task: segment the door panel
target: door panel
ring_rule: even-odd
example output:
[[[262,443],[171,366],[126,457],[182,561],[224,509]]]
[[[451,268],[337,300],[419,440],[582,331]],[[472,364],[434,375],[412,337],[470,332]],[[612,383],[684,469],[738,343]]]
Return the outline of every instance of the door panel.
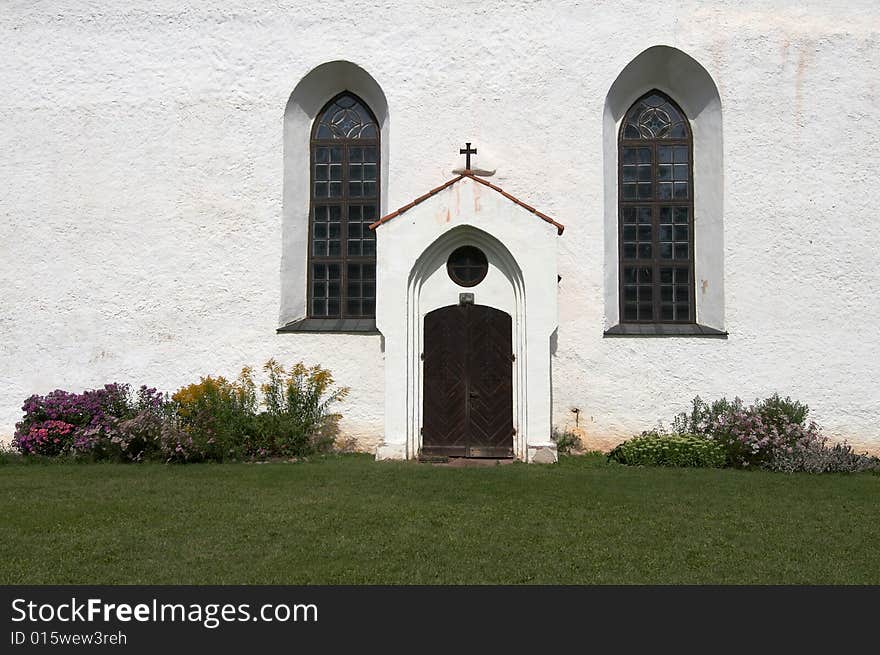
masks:
[[[424,341],[425,345],[424,358],[423,452],[440,455],[461,456],[466,455],[467,393],[467,377],[465,351],[462,345],[467,339],[467,323],[463,310],[457,305],[429,313],[425,319]]]
[[[508,314],[486,306],[466,304],[441,308],[426,315],[424,335],[424,361],[423,454],[435,455],[483,457],[509,457],[513,455],[512,378],[512,321]]]

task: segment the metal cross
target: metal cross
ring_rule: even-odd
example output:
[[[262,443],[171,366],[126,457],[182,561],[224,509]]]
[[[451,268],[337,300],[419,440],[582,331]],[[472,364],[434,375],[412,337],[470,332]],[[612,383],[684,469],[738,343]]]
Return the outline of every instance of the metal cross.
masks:
[[[460,154],[464,154],[466,157],[466,165],[465,170],[471,170],[471,154],[477,154],[477,148],[471,149],[471,143],[466,141],[466,149],[460,149]]]

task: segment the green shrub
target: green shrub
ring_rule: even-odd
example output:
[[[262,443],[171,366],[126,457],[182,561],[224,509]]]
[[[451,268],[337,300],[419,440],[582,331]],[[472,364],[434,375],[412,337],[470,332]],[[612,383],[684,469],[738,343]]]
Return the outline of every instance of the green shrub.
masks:
[[[754,410],[761,415],[765,424],[772,426],[779,432],[783,432],[791,425],[806,426],[809,409],[807,405],[793,400],[789,397],[781,398],[777,392],[763,400],[756,400],[753,406]]]
[[[245,366],[237,380],[230,382],[223,378],[202,378],[200,382],[180,389],[172,396],[183,438],[173,434],[170,443],[170,460],[190,461],[304,456],[329,450],[334,442],[340,415],[329,411],[332,405],[347,396],[348,388],[332,388],[333,378],[329,371],[318,366],[308,367],[299,362],[286,370],[274,360],[269,360],[263,367],[268,380],[261,385],[262,403],[258,396],[251,369]]]
[[[4,465],[16,463],[21,459],[21,455],[11,447],[0,442],[0,465]]]
[[[551,439],[556,443],[558,454],[569,454],[581,452],[584,448],[580,438],[575,432],[568,430],[564,430],[554,427],[552,431]]]
[[[690,412],[683,412],[674,417],[672,424],[672,432],[680,434],[710,435],[719,422],[719,418],[729,418],[739,413],[745,412],[759,417],[764,425],[783,433],[791,425],[805,426],[810,409],[807,405],[793,400],[789,397],[781,398],[777,392],[764,400],[756,399],[753,405],[745,407],[742,400],[736,397],[732,402],[723,397],[709,404],[704,401],[698,396],[693,399],[693,406]]]
[[[256,433],[258,404],[251,369],[245,366],[236,380],[231,382],[222,377],[202,377],[200,381],[181,388],[172,395],[178,430],[162,439],[162,449],[167,460],[188,462],[210,460],[239,459],[247,456],[249,438]]]
[[[813,438],[800,441],[791,446],[776,449],[766,467],[772,470],[787,472],[826,473],[855,473],[868,471],[880,474],[880,458],[864,453],[858,453],[846,442],[829,444],[827,437],[818,434]]]
[[[673,433],[697,435],[714,441],[724,447],[727,465],[737,467],[766,467],[780,449],[789,449],[800,443],[812,442],[821,439],[820,429],[814,422],[807,423],[809,408],[804,404],[775,394],[763,400],[757,400],[751,405],[745,406],[739,397],[729,402],[725,397],[708,404],[699,397],[694,398],[691,412],[683,412],[673,418]]]
[[[692,400],[692,408],[690,412],[681,412],[672,419],[672,432],[676,434],[690,434],[704,436],[709,436],[711,431],[721,417],[729,416],[743,409],[743,404],[741,399],[737,397],[732,401],[722,398],[711,403],[707,403],[698,396]]]
[[[266,411],[260,414],[259,420],[260,448],[264,451],[283,456],[301,456],[329,450],[335,441],[340,415],[330,411],[330,407],[347,396],[349,389],[344,387],[333,389],[333,378],[331,372],[316,365],[310,368],[298,362],[288,372],[274,360],[269,360],[263,368],[267,375],[267,382],[261,386]]]
[[[650,433],[645,432],[640,436],[632,438],[620,444],[609,453],[609,458],[620,463],[630,465],[692,467],[720,467],[725,464],[726,454],[723,447],[711,440],[695,435],[661,434],[656,432]]]

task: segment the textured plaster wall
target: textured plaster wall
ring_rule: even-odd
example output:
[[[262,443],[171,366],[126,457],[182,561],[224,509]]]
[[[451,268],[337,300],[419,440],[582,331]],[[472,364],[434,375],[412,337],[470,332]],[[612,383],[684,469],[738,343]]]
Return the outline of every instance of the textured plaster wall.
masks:
[[[498,169],[494,182],[568,226],[559,246],[559,329],[553,364],[554,423],[570,424],[576,407],[590,445],[607,445],[686,407],[693,395],[757,397],[778,390],[808,402],[828,432],[880,450],[877,340],[880,335],[880,278],[876,265],[876,208],[870,190],[880,172],[877,71],[880,67],[880,11],[875,2],[682,1],[673,3],[475,2],[361,2],[354,11],[349,3],[157,2],[136,4],[61,0],[53,2],[6,2],[0,15],[0,406],[0,434],[10,436],[24,396],[58,387],[77,389],[119,379],[172,390],[204,373],[234,374],[242,365],[267,360],[321,362],[352,388],[343,426],[367,447],[381,439],[384,406],[383,355],[379,336],[275,334],[281,310],[282,206],[285,108],[295,86],[320,63],[352,61],[374,78],[388,101],[387,204],[392,210],[449,178],[465,139],[478,146],[477,166]],[[679,48],[705,67],[719,89],[724,121],[724,321],[730,339],[605,339],[603,109],[610,86],[630,61],[653,44]]]

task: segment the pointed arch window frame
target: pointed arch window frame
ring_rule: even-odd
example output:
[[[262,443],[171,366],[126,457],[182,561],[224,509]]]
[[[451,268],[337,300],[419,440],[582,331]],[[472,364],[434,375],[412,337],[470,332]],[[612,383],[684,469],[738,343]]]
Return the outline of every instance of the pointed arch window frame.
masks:
[[[655,325],[673,334],[679,329],[689,330],[698,324],[695,291],[693,129],[689,118],[679,104],[668,94],[657,88],[653,88],[634,100],[624,114],[618,129],[617,147],[618,213],[618,300],[620,319],[615,331],[620,333],[643,332]],[[685,136],[657,136],[651,132],[657,125],[644,125],[628,120],[651,96],[660,96],[682,119],[672,122],[669,129],[676,125],[683,125]],[[660,165],[668,166],[674,172],[675,161],[660,164],[659,147],[687,147],[687,198],[674,198],[675,174],[668,181],[660,179]],[[681,243],[674,238],[679,228],[674,219],[661,225],[661,208],[672,208],[669,213],[674,216],[676,208],[685,208],[687,212],[687,258],[674,257],[676,246]],[[650,197],[640,197],[639,171],[650,163]],[[626,148],[638,150],[634,178],[625,180],[628,164],[624,157]],[[660,258],[661,227],[672,234],[671,241],[662,243],[672,249],[672,258]],[[687,284],[688,317],[682,318],[678,310],[683,304],[676,295]],[[644,233],[643,211],[650,207],[650,244],[641,238]],[[648,303],[641,299],[642,289],[650,289],[650,316],[645,316],[642,310]],[[661,182],[669,185],[671,197],[661,199],[659,191]],[[687,282],[678,279],[678,272],[687,264]],[[651,151],[650,162],[643,162],[639,155],[646,149]],[[663,296],[671,289],[673,301],[666,301]],[[639,135],[626,134],[629,127],[635,128]],[[635,189],[635,197],[626,197],[629,189]],[[673,316],[664,315],[671,304]],[[630,239],[632,229],[636,231],[636,240]],[[636,306],[636,317],[632,316],[633,301]],[[635,257],[624,256],[635,249]],[[637,296],[634,302],[631,294],[635,288]],[[643,256],[648,250],[649,245],[650,256]]]
[[[328,330],[375,320],[376,270],[377,265],[375,233],[367,226],[379,218],[381,191],[381,129],[375,114],[366,101],[353,92],[346,89],[338,93],[323,105],[312,124],[309,141],[309,195],[306,315],[308,324],[327,323]],[[376,136],[364,138],[333,135],[319,135],[326,115],[340,99],[351,97],[366,113]],[[374,174],[373,194],[354,196],[350,195],[350,184],[360,183],[363,192],[364,169],[372,167]],[[338,165],[340,170],[339,180],[340,192],[338,196],[330,195],[331,172],[332,165]],[[339,161],[318,161],[319,148],[329,151],[333,148],[340,149]],[[352,150],[356,148],[361,150],[372,149],[374,161],[364,161],[364,157],[352,162]],[[348,292],[355,287],[359,290],[360,311],[351,311],[353,295]],[[354,181],[350,175],[352,166],[361,170],[361,180]],[[352,205],[361,206],[359,220],[354,221],[351,213]],[[327,196],[316,193],[317,185],[327,182]],[[326,180],[318,178],[318,166],[326,164]],[[359,242],[360,254],[350,254],[350,243]],[[338,235],[332,240],[330,232],[333,222],[338,222]],[[316,220],[319,209],[327,208],[326,220]],[[331,241],[339,241],[339,252],[335,255],[331,251]],[[329,274],[333,265],[339,266],[339,274],[335,278]],[[331,312],[332,297],[337,299],[339,311]],[[324,311],[316,311],[321,298],[325,298]],[[329,295],[333,284],[338,285],[338,295]],[[357,279],[351,275],[353,266],[359,267]],[[332,208],[338,208],[337,221],[333,221]],[[353,236],[352,226],[359,223],[357,236]],[[318,274],[323,270],[325,274],[320,280]],[[317,234],[320,228],[327,231],[323,234]]]

